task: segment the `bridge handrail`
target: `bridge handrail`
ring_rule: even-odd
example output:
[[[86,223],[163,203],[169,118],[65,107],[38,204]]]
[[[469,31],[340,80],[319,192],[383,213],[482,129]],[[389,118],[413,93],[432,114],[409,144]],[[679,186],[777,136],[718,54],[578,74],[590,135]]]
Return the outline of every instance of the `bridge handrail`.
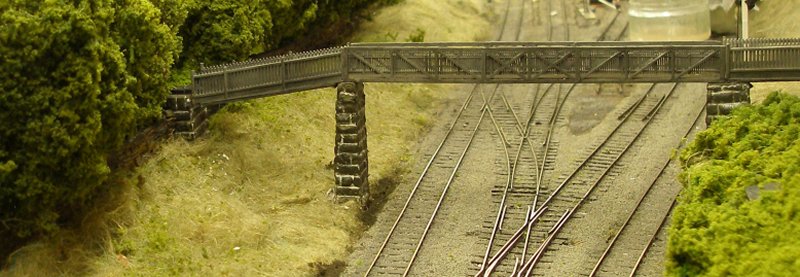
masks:
[[[192,94],[198,103],[221,103],[331,86],[343,81],[390,82],[516,82],[520,83],[541,82],[613,82],[759,80],[800,80],[800,39],[725,39],[719,41],[663,42],[452,42],[426,43],[354,43],[348,45],[204,67],[192,74]],[[762,79],[760,73],[768,75]]]
[[[734,38],[725,38],[722,42],[732,48],[758,47],[771,46],[800,46],[800,38],[750,38],[746,39]]]
[[[201,68],[200,72],[194,72],[192,78],[192,93],[193,97],[204,102],[214,103],[288,93],[293,91],[310,89],[334,85],[341,77],[341,52],[343,47],[329,48],[282,55],[278,56],[239,62],[230,63]]]
[[[202,74],[220,72],[225,71],[225,69],[231,70],[243,67],[257,66],[261,66],[273,63],[279,63],[283,61],[292,61],[305,58],[309,58],[329,54],[340,54],[342,49],[346,46],[339,46],[335,47],[331,47],[300,52],[295,53],[291,52],[280,55],[273,56],[255,59],[251,59],[243,61],[239,61],[203,67],[195,74]]]

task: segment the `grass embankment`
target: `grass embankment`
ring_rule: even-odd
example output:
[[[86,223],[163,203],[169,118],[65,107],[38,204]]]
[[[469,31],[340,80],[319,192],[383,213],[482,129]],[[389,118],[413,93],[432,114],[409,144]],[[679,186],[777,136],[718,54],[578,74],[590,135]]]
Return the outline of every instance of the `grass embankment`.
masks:
[[[330,165],[333,154],[335,92],[331,88],[257,100],[228,106],[213,117],[209,134],[193,143],[173,138],[124,182],[78,227],[64,229],[50,239],[41,240],[20,249],[9,258],[8,267],[0,275],[19,276],[41,276],[74,275],[115,276],[125,275],[148,276],[200,275],[213,276],[313,276],[347,255],[349,247],[365,226],[359,219],[360,211],[355,204],[334,205],[326,195],[333,183]],[[431,117],[448,97],[443,87],[406,85],[368,84],[366,90],[372,185],[396,178],[410,167],[410,151],[432,121]],[[402,40],[425,31],[425,41],[471,40],[483,38],[489,27],[489,10],[481,0],[407,1],[378,11],[356,36],[361,41]]]
[[[759,11],[750,12],[751,20],[749,27],[751,28],[751,37],[764,38],[800,38],[800,21],[796,20],[800,17],[800,9],[795,8],[800,6],[800,0],[770,0],[768,1],[759,1]],[[754,86],[751,91],[752,102],[757,103],[763,101],[769,93],[776,91],[781,91],[785,93],[800,96],[800,85],[795,82],[768,82],[764,83],[753,83]]]
[[[698,134],[697,138],[682,153],[680,158],[686,167],[680,178],[684,186],[669,231],[667,271],[669,275],[680,276],[796,276],[800,269],[800,219],[800,98],[784,94],[774,93],[768,96],[762,105],[736,109],[731,117],[717,121],[709,129]]]

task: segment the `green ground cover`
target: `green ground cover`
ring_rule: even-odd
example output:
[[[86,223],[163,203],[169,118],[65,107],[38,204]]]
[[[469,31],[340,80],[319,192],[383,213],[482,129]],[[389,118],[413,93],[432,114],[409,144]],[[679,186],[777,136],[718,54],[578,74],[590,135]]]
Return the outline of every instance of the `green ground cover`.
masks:
[[[686,168],[679,178],[684,187],[674,214],[669,232],[667,263],[667,274],[674,276],[796,276],[800,269],[800,219],[800,98],[782,93],[772,93],[761,104],[735,110],[731,117],[714,122],[708,129],[698,134],[695,140],[681,153],[680,158]]]

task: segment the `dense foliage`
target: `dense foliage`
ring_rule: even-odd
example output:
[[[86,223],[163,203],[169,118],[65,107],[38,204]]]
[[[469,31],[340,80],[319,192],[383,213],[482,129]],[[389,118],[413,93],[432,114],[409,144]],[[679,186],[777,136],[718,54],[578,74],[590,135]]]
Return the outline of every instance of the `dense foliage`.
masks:
[[[174,74],[182,68],[192,68],[199,62],[214,63],[244,59],[253,54],[276,47],[283,41],[303,35],[311,28],[350,18],[352,12],[376,0],[253,0],[6,0],[0,2],[0,122],[4,123],[0,131],[0,236],[11,233],[24,237],[53,230],[64,213],[83,205],[98,192],[110,172],[107,160],[138,128],[159,117]]]
[[[164,98],[165,87],[177,44],[169,29],[158,21],[159,11],[146,0],[106,1],[75,1],[69,4],[62,1],[32,1],[16,0],[0,4],[0,94],[0,158],[0,216],[3,226],[24,237],[34,231],[52,229],[61,209],[78,205],[89,198],[108,174],[107,155],[122,144],[138,121],[156,114]]]
[[[793,276],[800,271],[800,224],[800,136],[800,99],[783,94],[772,93],[763,104],[735,110],[732,117],[715,122],[709,129],[699,134],[693,143],[682,152],[681,160],[687,167],[681,176],[684,188],[673,216],[668,245],[667,273],[671,276]],[[752,192],[759,188],[758,198]],[[749,198],[745,190],[752,191]]]

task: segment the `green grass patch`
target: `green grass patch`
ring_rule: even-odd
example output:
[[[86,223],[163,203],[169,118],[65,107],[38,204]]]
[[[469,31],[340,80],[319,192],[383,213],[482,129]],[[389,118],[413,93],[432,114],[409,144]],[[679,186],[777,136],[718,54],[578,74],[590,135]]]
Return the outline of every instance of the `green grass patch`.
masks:
[[[759,105],[737,109],[731,117],[714,122],[707,130],[699,133],[697,137],[681,154],[680,158],[686,167],[680,178],[684,186],[674,213],[669,233],[667,261],[667,274],[673,276],[795,276],[800,269],[800,222],[800,133],[800,98],[780,93],[772,93]],[[757,198],[753,191],[758,191]]]

